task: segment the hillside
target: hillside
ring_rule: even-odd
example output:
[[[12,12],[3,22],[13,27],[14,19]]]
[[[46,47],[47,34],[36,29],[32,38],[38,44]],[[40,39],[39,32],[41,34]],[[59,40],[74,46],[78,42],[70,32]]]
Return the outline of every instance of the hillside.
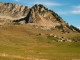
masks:
[[[0,60],[71,60],[80,59],[80,30],[74,26],[72,24],[71,26],[62,19],[58,14],[51,10],[47,10],[49,9],[40,4],[36,4],[32,7],[30,9],[30,7],[17,4],[13,3],[6,3],[0,2]]]
[[[1,22],[0,25],[9,24],[15,23],[26,24],[32,25],[36,26],[41,27],[44,29],[49,29],[54,28],[54,29],[56,28],[61,29],[59,30],[65,32],[76,31],[80,29],[75,29],[67,24],[58,14],[51,10],[48,10],[47,8],[40,4],[36,4],[32,7],[30,8],[27,6],[25,6],[13,3],[6,3],[0,2],[0,10],[1,8],[0,13],[0,18]],[[80,32],[79,30],[78,32]]]
[[[62,37],[62,36],[66,38],[66,39],[68,38],[72,39],[73,38],[77,39],[78,37],[80,41],[80,34],[75,32],[74,34],[73,32],[68,34],[69,33],[62,34],[57,30],[50,30],[36,29],[32,27],[34,26],[22,25],[3,25],[5,26],[0,26],[0,59],[3,60],[7,60],[5,59],[10,60],[57,60],[55,59],[64,60],[70,60],[74,58],[72,57],[79,59],[80,55],[79,52],[80,54],[80,42],[56,42],[55,43],[55,39],[57,41],[57,40],[56,36]],[[55,37],[46,35],[48,34],[54,34],[56,35]]]

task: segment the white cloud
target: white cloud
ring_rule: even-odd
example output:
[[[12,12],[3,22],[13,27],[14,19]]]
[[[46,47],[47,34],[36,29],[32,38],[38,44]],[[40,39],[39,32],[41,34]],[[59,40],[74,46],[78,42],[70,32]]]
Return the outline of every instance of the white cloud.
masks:
[[[46,6],[61,6],[62,4],[54,2],[49,2],[45,1],[47,2],[43,1],[45,2],[34,2],[29,4],[42,4]]]
[[[69,15],[67,14],[71,15],[76,14],[80,14],[80,5],[78,6],[71,6],[71,9],[70,10],[62,11],[57,12],[62,15]]]
[[[71,11],[71,13],[76,14],[80,14],[80,10],[75,10]]]
[[[74,9],[70,12],[72,13],[75,14],[80,14],[80,5],[78,6],[73,6]]]
[[[80,27],[76,27],[79,28],[80,30]]]
[[[15,0],[13,1],[19,2],[21,0]]]
[[[72,6],[75,7],[73,8],[80,9],[80,5],[78,6]]]
[[[57,11],[58,14],[63,15],[69,14],[69,12],[67,11]]]
[[[13,0],[17,2],[21,2],[28,5],[33,6],[35,4],[42,4],[47,7],[58,6],[64,5],[57,2],[52,1],[52,2],[48,0],[27,0],[29,1],[25,0]]]

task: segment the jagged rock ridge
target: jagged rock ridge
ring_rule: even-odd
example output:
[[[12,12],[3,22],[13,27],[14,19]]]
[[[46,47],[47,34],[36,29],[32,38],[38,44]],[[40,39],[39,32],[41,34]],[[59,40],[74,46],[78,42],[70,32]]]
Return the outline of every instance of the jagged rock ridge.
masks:
[[[74,30],[74,31],[76,30],[72,28],[65,22],[64,21],[58,14],[51,10],[48,10],[47,8],[40,4],[36,4],[32,7],[30,8],[27,6],[25,6],[13,3],[6,3],[0,2],[0,20],[4,20],[3,24],[8,23],[17,22],[22,24],[26,24],[33,25],[41,27],[46,27],[48,29],[53,28],[57,28],[61,30],[59,31],[67,31]],[[1,26],[1,22],[0,24]]]
[[[17,4],[13,3],[6,3],[0,2],[0,16],[6,16],[14,18],[23,17],[21,16],[26,16],[28,13],[30,9],[29,7]]]
[[[51,11],[52,10],[49,10],[42,5],[40,3],[39,5],[37,4],[31,8],[30,16],[28,22],[31,23],[36,23],[38,25],[43,26],[47,27],[45,26],[54,27],[59,25],[60,27],[61,23],[65,23],[64,22],[56,13]]]

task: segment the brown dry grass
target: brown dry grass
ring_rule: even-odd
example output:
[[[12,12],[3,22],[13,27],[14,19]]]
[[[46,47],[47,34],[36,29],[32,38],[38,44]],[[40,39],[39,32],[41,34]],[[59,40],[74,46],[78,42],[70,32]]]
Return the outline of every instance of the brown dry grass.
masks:
[[[73,43],[75,42],[69,43],[64,42],[62,43],[55,43],[51,42],[49,44],[48,41],[52,41],[51,40],[47,38],[44,34],[54,34],[58,36],[64,36],[65,38],[69,37],[70,38],[77,36],[79,36],[80,34],[75,32],[67,33],[62,34],[58,29],[50,30],[43,30],[39,28],[36,28],[32,26],[26,25],[3,25],[5,26],[0,26],[0,53],[2,53],[2,57],[5,55],[8,59],[9,55],[13,58],[11,59],[13,59],[15,55],[17,59],[19,57],[23,58],[22,57],[26,58],[28,57],[32,59],[33,60],[40,60],[38,59],[42,60],[41,59],[45,60],[43,59],[54,60],[58,60],[56,59],[61,60],[72,60],[74,58],[79,59],[80,55],[79,52],[80,54],[80,42]],[[39,35],[39,33],[41,33],[44,35]],[[4,58],[3,60],[5,60]],[[23,60],[22,58],[21,60]],[[3,54],[4,53],[6,54]]]

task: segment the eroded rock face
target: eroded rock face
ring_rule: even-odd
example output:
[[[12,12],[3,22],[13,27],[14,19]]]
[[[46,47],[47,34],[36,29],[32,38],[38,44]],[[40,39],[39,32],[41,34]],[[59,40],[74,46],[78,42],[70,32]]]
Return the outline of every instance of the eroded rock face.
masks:
[[[0,18],[4,18],[12,20],[19,20],[19,18],[21,22],[22,20],[20,19],[24,18],[22,19],[28,22],[26,23],[35,23],[41,26],[54,26],[55,28],[56,25],[60,25],[58,21],[59,20],[61,19],[57,17],[59,17],[57,14],[50,11],[42,5],[41,4],[37,5],[39,4],[34,5],[32,8],[30,8],[26,6],[21,5],[13,3],[6,3],[0,2]]]
[[[0,2],[0,15],[3,16],[9,16],[15,18],[21,17],[22,16],[26,16],[28,13],[30,9],[29,7],[17,4],[13,3],[6,3]]]
[[[38,26],[42,28],[40,29],[47,29],[54,28],[58,28],[59,30],[64,32],[67,31],[69,32],[71,30],[69,25],[65,22],[63,20],[58,14],[51,10],[48,10],[47,8],[40,4],[36,4],[32,7],[30,8],[27,6],[25,6],[13,3],[6,3],[0,2],[0,20],[4,20],[0,22],[0,25],[3,25],[8,23],[9,24],[10,23],[17,22],[21,24],[28,24]]]
[[[60,17],[55,13],[51,11],[50,11],[42,5],[40,4],[38,5],[38,4],[35,5],[31,9],[29,15],[28,23],[33,23],[34,25],[37,25],[37,26],[42,26],[42,27],[51,28],[51,27],[55,27],[59,25],[60,26],[60,21],[63,23],[63,21],[62,20],[60,20],[61,18],[59,18],[60,21],[57,20],[58,17]],[[54,14],[54,15],[53,15]],[[57,17],[56,16],[57,16]],[[35,23],[35,24],[34,24]]]

